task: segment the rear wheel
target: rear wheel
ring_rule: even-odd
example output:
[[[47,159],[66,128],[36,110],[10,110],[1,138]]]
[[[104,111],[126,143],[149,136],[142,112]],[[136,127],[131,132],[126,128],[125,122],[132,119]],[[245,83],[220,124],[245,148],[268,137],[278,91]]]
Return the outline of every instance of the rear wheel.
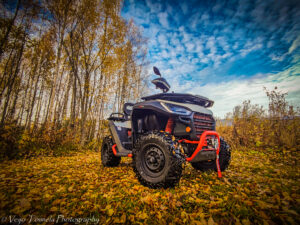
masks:
[[[172,136],[164,132],[152,132],[140,136],[137,141],[135,147],[133,151],[133,168],[139,181],[144,185],[151,188],[172,187],[176,185],[179,181],[181,177],[182,171],[182,164],[183,162],[177,142],[172,140]]]
[[[121,160],[121,157],[116,157],[113,152],[112,150],[113,142],[111,138],[109,137],[105,137],[102,144],[101,153],[101,159],[103,166],[108,167],[114,167],[118,166]]]
[[[221,171],[222,171],[226,170],[229,165],[231,158],[231,154],[229,146],[224,140],[225,139],[220,138],[220,143],[219,162]],[[215,160],[212,160],[208,161],[204,161],[192,163],[190,164],[192,165],[194,169],[203,171],[212,170],[218,171],[217,170],[216,162]]]

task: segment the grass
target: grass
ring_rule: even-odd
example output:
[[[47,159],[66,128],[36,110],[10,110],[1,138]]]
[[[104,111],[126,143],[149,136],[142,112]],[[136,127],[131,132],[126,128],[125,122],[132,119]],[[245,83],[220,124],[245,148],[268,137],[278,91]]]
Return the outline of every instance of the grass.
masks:
[[[46,157],[7,161],[3,162],[0,166],[0,217],[8,222],[12,219],[22,219],[24,223],[35,222],[40,223],[44,222],[49,223],[62,222],[62,217],[70,219],[63,222],[92,223],[97,222],[101,223],[154,224],[169,223],[180,224],[299,224],[300,203],[299,182],[299,156],[298,152],[281,154],[264,153],[263,151],[244,151],[233,151],[231,164],[228,170],[223,173],[223,178],[218,179],[216,172],[208,172],[204,173],[194,170],[189,164],[185,164],[185,169],[179,185],[172,189],[163,189],[153,190],[140,185],[135,176],[131,167],[131,159],[127,158],[122,159],[120,166],[113,168],[104,168],[101,164],[100,153],[88,152],[66,157]],[[86,221],[89,217],[90,221]]]

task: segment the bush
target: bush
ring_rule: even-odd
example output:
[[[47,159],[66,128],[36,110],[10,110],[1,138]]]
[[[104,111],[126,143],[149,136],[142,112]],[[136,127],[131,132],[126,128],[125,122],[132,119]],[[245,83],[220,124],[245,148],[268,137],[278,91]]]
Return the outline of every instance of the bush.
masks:
[[[7,158],[10,159],[17,158],[19,154],[19,142],[22,138],[23,132],[24,131],[23,127],[17,125],[13,123],[10,123],[0,128],[0,161]]]
[[[51,124],[47,124],[39,128],[32,128],[28,130],[21,126],[20,126],[13,122],[7,123],[0,129],[0,160],[9,159],[16,159],[26,157],[46,155],[51,155],[56,156],[68,154],[74,151],[77,151],[81,149],[80,142],[80,137],[79,133],[75,129],[71,129],[67,124],[63,125]]]
[[[269,100],[269,107],[267,112],[262,106],[251,104],[250,100],[242,102],[243,104],[234,108],[233,113],[227,115],[225,121],[217,121],[217,131],[230,143],[233,148],[243,147],[250,148],[260,148],[262,147],[282,150],[287,149],[295,150],[299,148],[300,144],[300,119],[293,107],[289,105],[286,99],[286,93],[279,92],[275,86],[275,89],[271,91],[265,90]],[[299,116],[299,109],[298,114]]]

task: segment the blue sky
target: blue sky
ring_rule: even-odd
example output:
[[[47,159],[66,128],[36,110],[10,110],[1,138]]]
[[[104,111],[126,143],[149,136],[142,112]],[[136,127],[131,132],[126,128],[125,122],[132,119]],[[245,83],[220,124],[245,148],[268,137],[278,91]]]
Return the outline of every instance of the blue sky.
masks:
[[[125,0],[122,13],[126,19],[132,19],[142,29],[144,36],[148,38],[148,59],[150,63],[148,70],[149,74],[153,74],[151,66],[157,66],[171,85],[171,91],[204,95],[215,101],[215,105],[212,109],[217,116],[223,117],[227,112],[231,112],[234,106],[240,104],[245,100],[249,99],[253,102],[267,106],[267,98],[263,90],[264,86],[271,90],[276,86],[284,92],[289,92],[288,99],[292,104],[300,106],[300,1],[279,0],[269,1],[232,0],[228,1],[183,1]],[[150,92],[158,92],[152,88]],[[154,74],[151,78],[155,78]]]

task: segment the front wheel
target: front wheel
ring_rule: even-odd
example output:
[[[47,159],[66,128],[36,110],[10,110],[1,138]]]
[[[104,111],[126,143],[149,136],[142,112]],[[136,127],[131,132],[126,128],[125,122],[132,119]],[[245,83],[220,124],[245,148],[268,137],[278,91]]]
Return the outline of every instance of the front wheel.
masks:
[[[133,168],[140,183],[148,187],[153,188],[162,188],[172,187],[179,183],[181,177],[182,171],[182,164],[184,160],[182,160],[179,148],[177,142],[172,140],[172,136],[167,133],[163,132],[150,132],[139,137],[135,146],[133,150]]]
[[[223,138],[220,138],[220,143],[219,162],[221,171],[222,171],[226,170],[229,165],[231,158],[231,154],[229,146],[224,140]],[[204,161],[191,163],[194,169],[204,171],[213,170],[217,171],[216,161],[215,160],[211,160],[209,161]]]

